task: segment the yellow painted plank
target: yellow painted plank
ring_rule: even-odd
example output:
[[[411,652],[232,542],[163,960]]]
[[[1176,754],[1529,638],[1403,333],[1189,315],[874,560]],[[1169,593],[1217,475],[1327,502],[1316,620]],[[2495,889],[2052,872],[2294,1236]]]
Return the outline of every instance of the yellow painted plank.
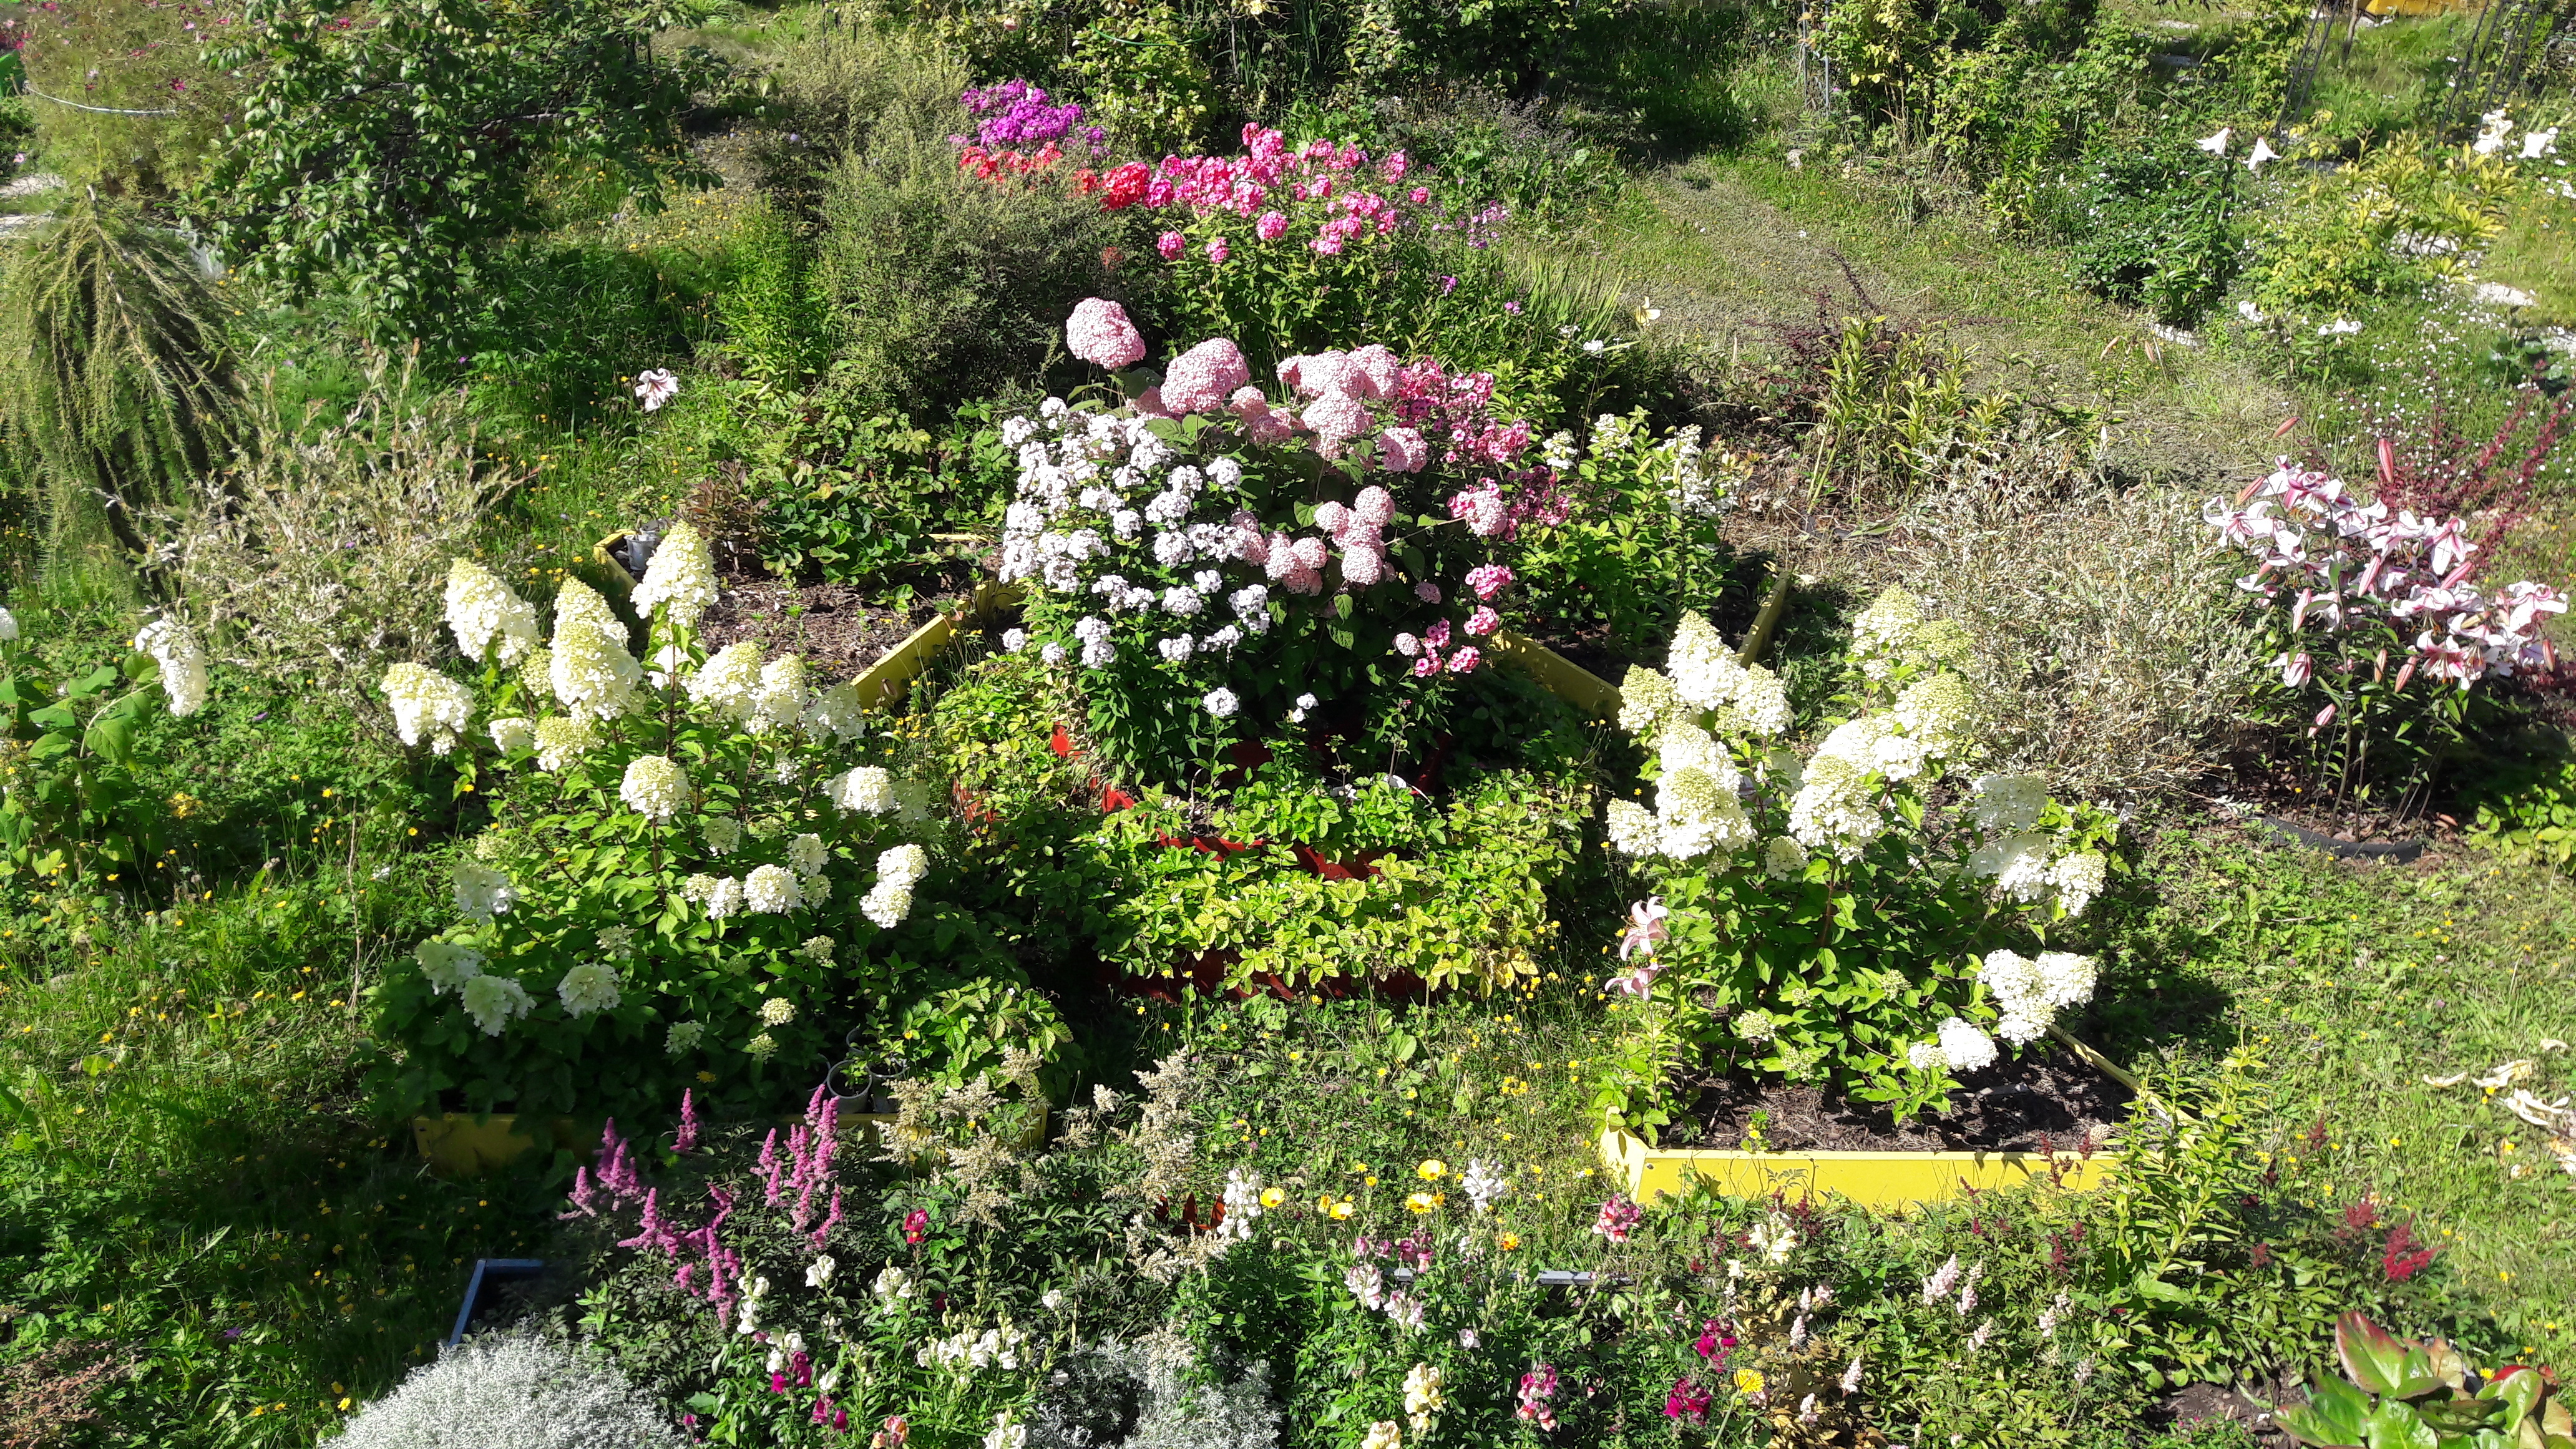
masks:
[[[1491,651],[1520,668],[1551,693],[1597,718],[1615,718],[1622,705],[1619,689],[1587,671],[1546,646],[1511,631],[1500,631],[1491,638]]]
[[[434,1167],[457,1176],[474,1176],[504,1165],[532,1149],[561,1147],[574,1150],[597,1145],[596,1128],[584,1139],[583,1125],[571,1118],[551,1119],[544,1139],[520,1133],[517,1114],[493,1114],[479,1123],[472,1114],[451,1113],[435,1117],[416,1117],[412,1123],[417,1149]]]
[[[1705,1179],[1715,1190],[1735,1197],[1840,1196],[1867,1207],[1896,1208],[1949,1199],[1971,1187],[1983,1191],[2047,1176],[2047,1155],[2027,1152],[1800,1152],[1754,1153],[1720,1150],[1657,1150],[1632,1134],[1614,1128],[1604,1131],[1599,1151],[1615,1182],[1639,1202],[1686,1191],[1694,1179]],[[2103,1185],[2117,1166],[2117,1154],[2055,1153],[2067,1191],[2090,1191]]]

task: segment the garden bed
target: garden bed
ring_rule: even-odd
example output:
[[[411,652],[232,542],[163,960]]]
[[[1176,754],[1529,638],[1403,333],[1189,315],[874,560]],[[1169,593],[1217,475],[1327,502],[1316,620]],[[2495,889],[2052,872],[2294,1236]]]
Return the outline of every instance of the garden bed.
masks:
[[[770,581],[729,581],[719,603],[709,610],[701,625],[710,651],[740,640],[751,640],[769,654],[793,652],[804,656],[819,675],[838,679],[869,668],[933,618],[955,611],[970,595],[973,579],[962,565],[894,605],[882,604],[888,590],[839,584],[799,584]]]
[[[1775,1150],[1885,1151],[2056,1150],[2106,1142],[2133,1095],[2125,1086],[2052,1044],[2017,1060],[2007,1059],[1964,1080],[1949,1112],[1925,1112],[1900,1125],[1882,1108],[1815,1087],[1737,1075],[1719,1078],[1701,1088],[1695,1122],[1682,1122],[1665,1134],[1668,1145],[1733,1149],[1748,1141],[1760,1113],[1760,1139]]]

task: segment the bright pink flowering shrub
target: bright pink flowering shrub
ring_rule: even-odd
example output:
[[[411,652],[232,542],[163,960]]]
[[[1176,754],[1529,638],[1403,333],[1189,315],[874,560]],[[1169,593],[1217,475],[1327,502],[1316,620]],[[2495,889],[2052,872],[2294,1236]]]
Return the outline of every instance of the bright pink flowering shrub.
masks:
[[[1069,350],[1076,358],[1113,370],[1130,366],[1145,357],[1145,343],[1120,304],[1096,297],[1078,303],[1068,321],[1066,330]]]
[[[1218,337],[1198,344],[1173,362],[1161,386],[1164,403],[1177,413],[1211,412],[1223,406],[1230,393],[1249,384],[1251,371],[1233,341]]]

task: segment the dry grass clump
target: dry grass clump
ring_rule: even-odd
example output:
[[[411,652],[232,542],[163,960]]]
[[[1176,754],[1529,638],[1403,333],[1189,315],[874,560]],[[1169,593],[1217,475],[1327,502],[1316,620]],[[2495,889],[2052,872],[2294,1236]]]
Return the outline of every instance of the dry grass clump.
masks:
[[[2211,542],[2193,499],[2174,491],[2142,490],[2123,494],[2096,494],[2004,523],[1918,532],[1890,552],[1909,584],[1979,640],[1972,672],[1995,711],[1989,725],[1993,768],[2044,772],[2061,791],[2100,797],[2133,797],[2177,792],[2209,772],[2243,715],[2243,704],[2265,663],[2231,582],[2235,569]]]

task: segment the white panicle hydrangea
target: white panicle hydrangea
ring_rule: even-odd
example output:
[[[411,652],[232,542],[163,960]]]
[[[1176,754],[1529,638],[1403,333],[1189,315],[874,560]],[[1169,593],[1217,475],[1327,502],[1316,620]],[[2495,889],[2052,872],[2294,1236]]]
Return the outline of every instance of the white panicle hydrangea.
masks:
[[[519,596],[495,574],[470,560],[453,558],[444,594],[445,620],[464,656],[476,662],[512,666],[538,645],[539,638],[535,605]]]
[[[1665,720],[1683,718],[1689,711],[1672,680],[1656,671],[1632,664],[1620,686],[1621,708],[1617,721],[1623,731],[1640,738],[1652,737]]]
[[[744,880],[742,887],[744,904],[752,911],[765,914],[783,914],[796,908],[804,901],[796,874],[784,866],[768,864],[754,868]]]
[[[16,642],[20,637],[20,626],[12,613],[4,606],[0,606],[0,643]]]
[[[1924,752],[1933,757],[1947,757],[1966,752],[1973,744],[1975,696],[1965,680],[1958,673],[1942,672],[1908,686],[1899,696],[1892,713],[1909,738],[1918,742]]]
[[[1907,1062],[1913,1069],[1924,1071],[1945,1071],[1949,1065],[1947,1056],[1937,1043],[1915,1043],[1908,1047]]]
[[[2039,1000],[2051,1010],[2064,1010],[2092,999],[2098,979],[2098,963],[2095,958],[2064,952],[2048,952],[2041,955],[2035,963],[2039,986]]]
[[[711,899],[718,885],[719,877],[706,873],[695,873],[685,878],[677,891],[683,900],[702,904]]]
[[[828,850],[819,835],[805,832],[792,838],[788,847],[789,864],[801,876],[809,877],[819,875],[828,863]]]
[[[723,920],[740,913],[744,906],[747,895],[744,881],[729,877],[716,878],[705,899],[704,905],[710,920]]]
[[[1938,1030],[1940,1048],[1951,1070],[1959,1072],[1975,1071],[1993,1064],[1997,1059],[1997,1050],[1991,1037],[1960,1018],[1952,1017],[1943,1021]]]
[[[1763,862],[1765,874],[1774,879],[1783,879],[1803,873],[1808,863],[1808,853],[1793,839],[1784,836],[1771,839],[1764,845]]]
[[[2061,906],[2068,917],[2080,916],[2105,887],[2108,860],[2099,852],[2085,851],[2060,857],[2050,868],[2049,881],[2056,891]]]
[[[620,789],[620,799],[631,809],[657,823],[667,822],[680,810],[693,802],[695,791],[685,770],[670,758],[659,755],[642,755],[630,762],[624,774]]]
[[[134,640],[134,648],[153,657],[158,665],[171,715],[184,718],[201,710],[209,692],[210,682],[205,655],[194,634],[182,623],[165,617],[145,624]]]
[[[651,1395],[630,1383],[606,1356],[514,1330],[503,1334],[478,1334],[445,1351],[436,1362],[416,1368],[402,1384],[349,1419],[338,1436],[328,1441],[336,1449],[647,1449],[684,1449],[689,1440],[671,1425]]]
[[[893,783],[892,791],[897,807],[897,818],[907,823],[919,823],[929,819],[934,787],[929,782],[915,779],[898,779]]]
[[[2043,777],[2032,775],[1988,775],[1974,781],[1975,798],[1972,808],[1973,818],[1980,828],[1991,831],[2024,832],[2034,829],[2049,802],[2047,783]]]
[[[507,913],[516,902],[518,894],[509,877],[501,871],[474,861],[459,861],[451,868],[451,885],[455,904],[460,913],[479,922],[489,922],[495,915]]]
[[[604,928],[597,933],[596,939],[600,949],[612,959],[617,960],[631,959],[635,955],[634,938],[636,933],[633,927],[617,926]]]
[[[1656,812],[1660,831],[1658,851],[1674,860],[1693,860],[1712,851],[1731,852],[1751,843],[1756,834],[1737,797],[1740,775],[1727,751],[1704,732],[1687,724],[1668,724],[1658,742],[1661,773],[1657,785]]]
[[[1864,846],[1885,829],[1885,818],[1868,769],[1844,757],[1821,752],[1808,762],[1802,782],[1790,805],[1789,824],[1791,836],[1810,850],[1830,852],[1843,861],[1856,860]]]
[[[558,622],[549,654],[549,682],[553,694],[569,713],[582,718],[603,721],[616,719],[631,711],[643,668],[623,647],[624,627],[604,628],[585,615]]]
[[[787,1025],[795,1019],[797,1013],[793,1002],[783,997],[772,997],[763,1002],[759,1015],[764,1024],[771,1027]]]
[[[808,705],[806,666],[800,656],[788,653],[770,661],[762,668],[759,684],[752,698],[749,720],[754,729],[764,732],[780,732],[794,727],[802,720]]]
[[[616,1008],[621,1000],[620,982],[615,970],[603,964],[585,963],[569,968],[558,987],[558,995],[568,1015],[579,1017]]]
[[[1853,654],[1861,663],[1865,675],[1874,681],[1886,678],[1902,662],[1909,644],[1924,619],[1919,600],[1901,588],[1890,588],[1853,620]]]
[[[701,834],[709,853],[719,858],[729,855],[739,847],[743,832],[740,819],[727,815],[705,817],[701,823]]]
[[[464,1012],[486,1036],[499,1036],[512,1020],[526,1016],[533,1008],[533,1002],[526,990],[515,978],[479,974],[465,982],[459,992]]]
[[[757,643],[741,639],[722,648],[685,682],[687,691],[693,702],[716,710],[730,718],[742,721],[751,715],[762,684],[762,655]]]
[[[1632,801],[1612,800],[1607,807],[1607,840],[1613,849],[1624,855],[1639,857],[1656,853],[1661,839],[1661,827],[1654,814]]]
[[[652,555],[644,577],[633,592],[632,601],[639,614],[649,617],[658,609],[665,610],[667,619],[678,629],[693,629],[706,610],[716,602],[719,590],[709,544],[697,528],[684,521],[674,524]]]
[[[862,700],[855,681],[845,681],[815,694],[803,721],[806,732],[818,740],[827,736],[845,743],[862,735],[866,728]]]
[[[892,812],[897,805],[892,778],[887,770],[876,766],[859,766],[842,775],[825,780],[824,790],[825,798],[845,812],[881,815]]]
[[[860,901],[861,913],[881,929],[893,929],[908,917],[912,904],[913,894],[909,883],[891,875],[882,875]]]
[[[539,768],[551,772],[563,770],[599,744],[599,737],[588,719],[574,716],[548,716],[538,722],[533,732]]]
[[[807,939],[799,949],[799,954],[818,965],[830,965],[838,943],[829,935],[817,935]]]
[[[578,579],[567,577],[559,587],[554,609],[554,626],[558,642],[567,623],[581,622],[595,626],[622,650],[631,649],[632,641],[626,626],[603,595]]]
[[[486,957],[480,952],[465,945],[434,939],[422,942],[414,951],[414,959],[436,995],[457,988],[480,973]]]
[[[880,880],[893,882],[908,888],[916,884],[929,873],[930,861],[926,850],[918,844],[903,844],[888,849],[881,853],[877,864]]]
[[[690,1020],[675,1022],[671,1025],[666,1036],[665,1048],[666,1054],[674,1058],[682,1056],[696,1048],[703,1039],[705,1029],[703,1023]]]
[[[487,728],[495,747],[507,755],[533,749],[536,739],[535,722],[523,716],[509,716],[492,720]]]
[[[2035,832],[2020,832],[1995,839],[1978,848],[1970,857],[1969,868],[1977,875],[1994,879],[1997,893],[2006,899],[2027,905],[2044,899],[2052,889],[2049,870],[2054,842],[2050,836]]]
[[[450,753],[465,731],[476,704],[469,688],[418,663],[402,662],[390,667],[379,684],[394,714],[398,736],[406,747],[427,743],[435,756]]]
[[[1703,616],[1686,613],[1678,624],[1667,660],[1667,670],[1676,698],[1692,711],[1714,714],[1710,728],[1721,737],[1769,738],[1786,731],[1792,719],[1784,684],[1766,667],[1740,665],[1735,654]]]

